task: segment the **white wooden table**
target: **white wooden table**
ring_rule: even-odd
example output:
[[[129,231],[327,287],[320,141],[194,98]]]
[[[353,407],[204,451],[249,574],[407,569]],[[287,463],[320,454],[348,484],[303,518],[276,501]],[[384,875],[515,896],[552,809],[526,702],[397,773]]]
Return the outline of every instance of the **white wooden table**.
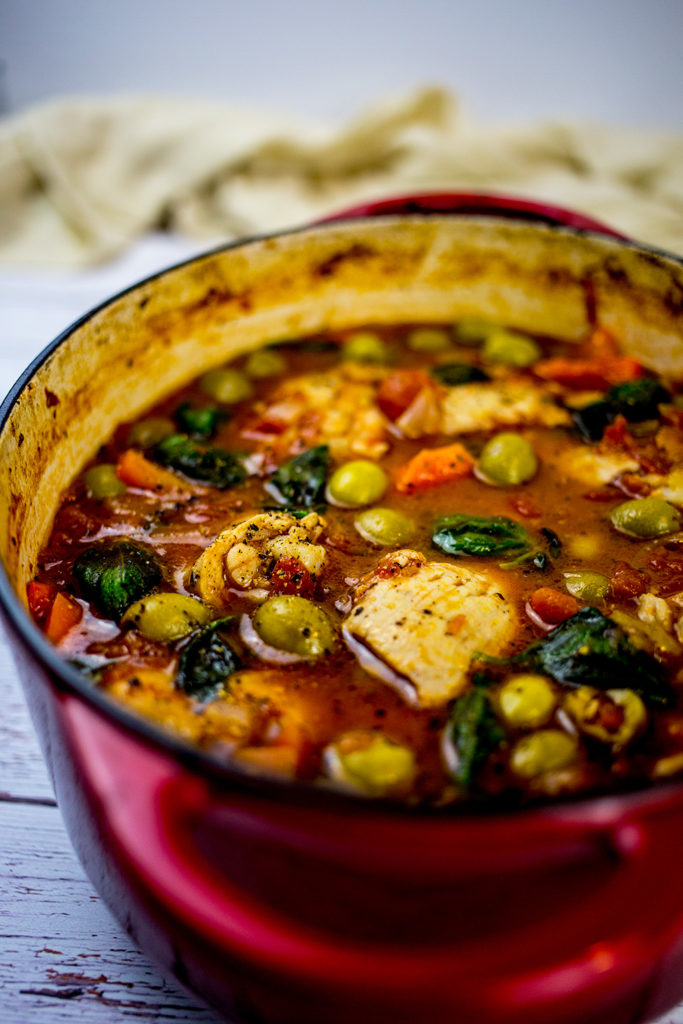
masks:
[[[24,704],[15,668],[5,638],[0,634],[0,1024],[24,1024],[37,1018],[44,1024],[78,1020],[86,1024],[123,1024],[133,1018],[145,1021],[175,1021],[190,1024],[218,1024],[218,1018],[169,981],[139,952],[109,913],[83,873],[67,838]],[[4,394],[35,354],[77,316],[126,285],[159,268],[192,254],[194,247],[173,238],[150,237],[135,247],[125,258],[102,269],[76,274],[0,271],[0,391]],[[658,1024],[683,1024],[683,1005]]]

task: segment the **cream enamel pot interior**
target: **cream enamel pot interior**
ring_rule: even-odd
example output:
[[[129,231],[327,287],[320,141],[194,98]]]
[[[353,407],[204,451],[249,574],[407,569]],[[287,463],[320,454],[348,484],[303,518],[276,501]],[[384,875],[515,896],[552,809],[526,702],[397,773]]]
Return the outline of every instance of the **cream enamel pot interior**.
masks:
[[[0,595],[27,695],[72,839],[93,880],[144,948],[231,1019],[289,1024],[499,1022],[510,1024],[636,1022],[661,1012],[683,995],[683,785],[673,784],[650,790],[510,814],[470,812],[419,814],[352,801],[309,787],[249,777],[187,748],[116,707],[56,656],[25,611],[25,593],[64,487],[116,427],[203,371],[269,341],[369,323],[449,321],[477,315],[524,330],[579,340],[596,321],[621,339],[624,349],[657,370],[683,369],[683,268],[679,260],[605,235],[514,219],[386,214],[377,218],[335,222],[224,248],[141,283],[77,323],[39,358],[5,402],[0,440],[0,549],[5,569]]]

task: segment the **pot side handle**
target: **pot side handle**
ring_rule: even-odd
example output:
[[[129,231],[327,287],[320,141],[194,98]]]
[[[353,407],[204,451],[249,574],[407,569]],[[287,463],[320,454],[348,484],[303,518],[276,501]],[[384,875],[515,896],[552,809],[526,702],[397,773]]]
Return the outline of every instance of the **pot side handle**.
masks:
[[[360,204],[331,215],[314,223],[321,225],[338,221],[402,214],[433,215],[486,216],[529,221],[599,233],[627,241],[627,237],[601,222],[579,212],[555,205],[496,193],[445,192],[441,193],[416,193]]]
[[[193,842],[194,824],[214,799],[231,801],[229,792],[214,797],[207,782],[152,745],[141,742],[73,696],[61,699],[75,765],[86,784],[111,856],[129,878],[194,935],[218,949],[227,957],[296,979],[300,984],[340,985],[345,977],[370,995],[390,988],[414,997],[415,991],[449,990],[454,985],[463,1006],[516,1021],[528,1012],[549,1013],[558,997],[575,1007],[578,1020],[593,1000],[614,991],[614,986],[646,985],[655,965],[683,931],[683,876],[679,885],[678,854],[670,838],[678,820],[655,814],[611,828],[581,824],[581,838],[593,842],[603,857],[606,843],[615,862],[614,878],[594,895],[587,926],[585,908],[578,906],[552,921],[552,932],[561,938],[561,954],[548,955],[535,925],[513,934],[515,961],[526,968],[504,972],[488,944],[480,952],[449,944],[426,949],[384,944],[361,944],[305,926],[276,912],[239,888],[204,859]]]

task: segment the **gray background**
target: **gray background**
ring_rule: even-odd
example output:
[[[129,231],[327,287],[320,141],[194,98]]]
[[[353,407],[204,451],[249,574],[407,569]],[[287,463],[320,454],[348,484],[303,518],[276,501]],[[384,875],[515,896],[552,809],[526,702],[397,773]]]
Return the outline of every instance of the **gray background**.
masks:
[[[212,96],[327,117],[349,117],[373,98],[424,82],[445,84],[459,93],[471,115],[489,121],[559,116],[683,128],[683,0],[351,0],[63,0],[0,0],[0,58],[3,62],[2,94],[4,109],[14,110],[55,94],[150,91]]]

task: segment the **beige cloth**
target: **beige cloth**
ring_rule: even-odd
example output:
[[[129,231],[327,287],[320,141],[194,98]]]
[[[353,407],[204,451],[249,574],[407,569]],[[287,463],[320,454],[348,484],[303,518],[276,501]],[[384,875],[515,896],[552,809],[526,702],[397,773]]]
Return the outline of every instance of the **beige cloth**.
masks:
[[[425,88],[374,107],[343,128],[212,102],[160,98],[72,99],[49,103],[0,124],[0,261],[4,264],[82,266],[110,258],[143,232],[163,227],[214,240],[293,226],[366,199],[418,190],[460,189],[493,190],[555,202],[586,212],[641,240],[683,254],[683,137],[662,132],[553,122],[528,126],[485,126],[470,123],[453,97],[440,88]]]

